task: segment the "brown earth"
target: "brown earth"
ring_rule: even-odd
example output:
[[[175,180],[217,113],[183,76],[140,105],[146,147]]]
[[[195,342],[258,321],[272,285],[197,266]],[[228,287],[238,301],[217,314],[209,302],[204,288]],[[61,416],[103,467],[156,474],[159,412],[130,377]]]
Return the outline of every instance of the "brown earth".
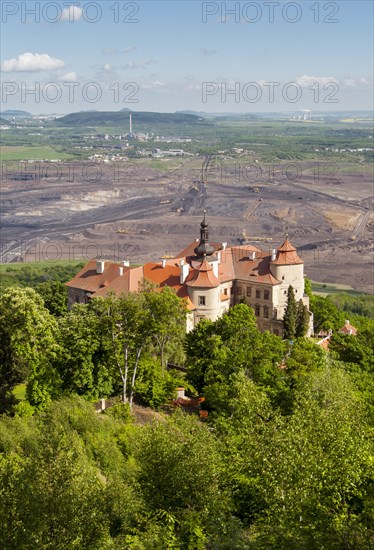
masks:
[[[19,171],[12,169],[8,175],[3,171],[1,205],[2,218],[1,229],[1,261],[5,263],[21,259],[28,261],[63,258],[84,259],[100,256],[117,260],[128,259],[135,264],[158,259],[164,254],[173,255],[199,236],[199,225],[205,208],[207,212],[212,242],[226,241],[230,244],[237,244],[243,233],[260,247],[268,250],[280,244],[288,232],[305,262],[305,271],[311,279],[329,283],[342,283],[367,292],[373,291],[372,246],[373,223],[372,210],[372,179],[368,173],[339,174],[339,180],[332,178],[317,179],[308,174],[307,166],[299,182],[283,176],[279,166],[273,177],[263,181],[252,180],[250,174],[244,179],[228,168],[224,173],[213,165],[202,177],[200,161],[181,160],[180,167],[161,172],[152,167],[152,161],[146,161],[95,165],[91,162],[59,163],[58,170],[49,163],[23,166],[19,162]]]

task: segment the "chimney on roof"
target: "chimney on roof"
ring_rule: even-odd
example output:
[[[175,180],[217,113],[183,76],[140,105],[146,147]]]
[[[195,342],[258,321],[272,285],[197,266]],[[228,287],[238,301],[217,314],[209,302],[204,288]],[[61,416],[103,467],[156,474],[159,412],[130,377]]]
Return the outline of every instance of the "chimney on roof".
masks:
[[[130,262],[127,260],[123,260],[123,262],[122,262],[124,267],[128,267],[130,266]]]
[[[96,273],[99,274],[103,274],[104,272],[105,265],[105,261],[103,260],[97,260],[96,263]]]
[[[119,266],[118,269],[118,274],[119,276],[123,276],[123,266]]]
[[[213,270],[214,275],[217,277],[219,276],[218,268],[219,264],[219,263],[216,259],[215,261],[209,262],[209,263]]]
[[[276,249],[273,249],[272,252],[271,257],[271,261],[275,261],[276,259]]]
[[[227,248],[227,244],[229,243],[225,242],[222,242],[221,245],[222,250],[225,250]]]
[[[249,258],[251,261],[255,260],[256,255],[255,251],[250,251],[249,254]]]
[[[345,326],[346,326],[350,324],[349,320],[345,320]]]
[[[219,250],[217,253],[217,261],[219,265],[221,262],[221,253]]]
[[[161,266],[162,264],[162,268],[165,268],[166,266],[166,259],[162,259]]]
[[[184,284],[189,273],[190,267],[188,263],[186,264],[184,259],[181,259],[180,264],[180,284]]]

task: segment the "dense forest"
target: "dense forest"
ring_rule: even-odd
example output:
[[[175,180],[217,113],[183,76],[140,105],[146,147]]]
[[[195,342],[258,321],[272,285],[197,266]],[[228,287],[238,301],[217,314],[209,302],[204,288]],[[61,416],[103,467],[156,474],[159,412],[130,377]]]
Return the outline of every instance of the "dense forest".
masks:
[[[372,298],[359,297],[323,297],[310,294],[316,330],[333,330],[328,352],[316,344],[317,340],[296,335],[292,340],[258,331],[253,310],[242,302],[215,322],[204,320],[187,336],[184,329],[185,305],[167,286],[160,291],[144,281],[141,292],[96,299],[67,311],[63,271],[54,279],[27,268],[2,288],[0,307],[0,384],[1,400],[0,435],[0,547],[5,550],[136,549],[230,550],[259,549],[369,549],[374,547],[373,435],[374,407]],[[189,396],[199,397],[205,414],[187,414],[174,405],[178,386],[183,386]],[[95,412],[94,401],[114,396],[113,405],[104,412]],[[356,336],[338,333],[349,313],[350,322],[359,330]],[[26,384],[25,399],[16,399],[15,389]],[[170,364],[183,365],[186,372],[170,370]],[[139,418],[137,409],[147,413]]]

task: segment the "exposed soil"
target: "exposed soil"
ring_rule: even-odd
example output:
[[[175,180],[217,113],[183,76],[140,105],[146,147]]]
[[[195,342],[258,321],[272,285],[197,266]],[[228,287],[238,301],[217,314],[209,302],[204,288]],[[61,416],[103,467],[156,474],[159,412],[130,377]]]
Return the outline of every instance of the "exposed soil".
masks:
[[[90,162],[75,163],[73,176],[71,163],[59,163],[58,175],[28,166],[28,177],[24,177],[22,170],[3,176],[1,204],[2,214],[1,237],[2,241],[1,258],[3,263],[22,259],[28,261],[62,258],[79,259],[100,256],[117,260],[128,259],[135,264],[158,259],[163,255],[174,255],[199,235],[199,224],[206,208],[210,227],[210,235],[213,242],[225,241],[235,245],[243,235],[267,251],[279,244],[287,232],[305,261],[305,271],[310,278],[323,282],[348,284],[357,289],[369,292],[373,291],[372,246],[373,225],[372,206],[372,182],[369,174],[339,174],[339,181],[332,177],[317,181],[305,170],[300,181],[288,180],[277,169],[271,181],[239,181],[234,172],[226,169],[224,175],[214,168],[202,176],[196,162],[182,161],[180,168],[160,172],[144,162],[132,167],[127,163],[95,166]]]

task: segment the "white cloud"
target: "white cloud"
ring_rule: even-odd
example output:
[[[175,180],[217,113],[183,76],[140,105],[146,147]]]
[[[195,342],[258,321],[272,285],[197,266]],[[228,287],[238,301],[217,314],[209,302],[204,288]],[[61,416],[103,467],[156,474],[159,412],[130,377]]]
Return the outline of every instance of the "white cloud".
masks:
[[[61,19],[61,21],[68,21],[73,22],[82,19],[83,13],[83,9],[77,6],[71,5],[62,10]]]
[[[296,83],[302,87],[307,87],[311,86],[316,83],[317,83],[322,86],[333,82],[334,83],[338,83],[337,79],[335,77],[331,76],[327,77],[321,76],[312,76],[304,75],[296,78]]]
[[[105,69],[103,70],[110,71],[112,69],[112,65],[108,64],[104,64],[103,68]]]
[[[360,78],[359,81],[360,84],[364,86],[368,86],[370,85],[369,81],[365,78]]]
[[[343,80],[344,85],[348,86],[349,87],[355,87],[356,85],[356,81],[352,78],[347,78]]]
[[[74,72],[69,72],[59,77],[59,81],[68,82],[76,82],[78,79],[77,74]]]
[[[65,64],[61,59],[54,58],[47,54],[42,54],[27,52],[24,53],[17,56],[19,57],[6,60],[2,63],[2,70],[5,72],[31,72],[53,70],[61,68],[65,66]]]

